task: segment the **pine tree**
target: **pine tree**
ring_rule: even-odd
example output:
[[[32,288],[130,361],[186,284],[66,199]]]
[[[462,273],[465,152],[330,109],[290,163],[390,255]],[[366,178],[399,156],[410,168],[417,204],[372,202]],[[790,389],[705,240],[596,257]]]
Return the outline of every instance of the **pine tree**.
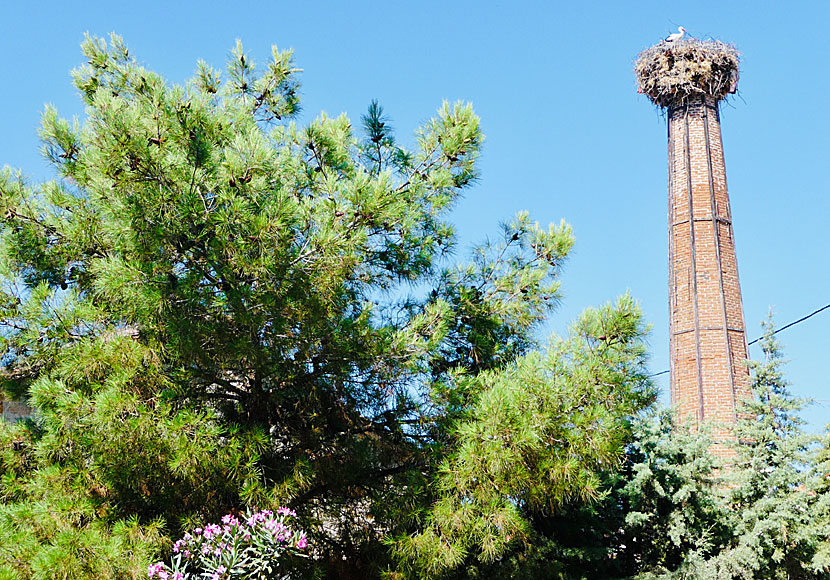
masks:
[[[617,467],[622,459],[622,451],[630,435],[630,418],[654,400],[646,372],[642,319],[631,297],[623,296],[616,304],[586,311],[571,330],[570,339],[554,339],[545,356],[533,352],[506,369],[481,373],[475,378],[473,387],[478,393],[468,417],[458,423],[453,431],[458,444],[439,466],[438,498],[427,514],[422,530],[397,542],[396,550],[410,576],[420,578],[462,569],[462,577],[483,566],[485,577],[502,577],[501,562],[510,551],[540,549],[549,554],[544,533],[534,527],[534,523],[543,523],[545,515],[561,513],[574,504],[586,505],[602,498],[603,474]],[[562,561],[551,563],[555,569],[564,566]],[[529,564],[538,568],[537,556]]]
[[[650,419],[638,421],[628,450],[629,464],[617,475],[623,482],[609,487],[605,523],[595,517],[578,519],[574,523],[582,528],[590,523],[593,551],[610,555],[612,559],[587,576],[592,578],[691,579],[696,580],[830,578],[830,488],[827,435],[817,448],[817,437],[804,432],[800,412],[808,401],[792,396],[783,375],[781,351],[771,318],[765,324],[761,345],[765,360],[749,362],[752,373],[752,397],[742,402],[732,455],[722,460],[712,455],[706,424],[696,434],[672,423],[669,413],[659,413]],[[590,552],[590,546],[581,548],[580,556]],[[625,522],[615,529],[614,520]],[[563,577],[578,578],[578,573]]]
[[[724,465],[710,452],[712,444],[705,426],[696,432],[676,423],[672,413],[664,410],[639,422],[629,451],[631,474],[619,493],[625,522],[619,541],[617,558],[626,562],[627,573],[638,578],[683,577],[684,571],[698,562],[707,560],[716,555],[726,546],[732,535],[730,516],[719,492],[723,482],[719,474]]]
[[[135,576],[166,540],[229,511],[293,506],[313,548],[308,572],[341,578],[374,576],[390,564],[387,539],[451,529],[444,516],[473,497],[462,527],[450,533],[459,547],[492,560],[523,526],[516,510],[554,506],[567,496],[594,494],[596,471],[619,459],[629,416],[651,399],[644,373],[643,324],[631,299],[587,314],[571,336],[538,355],[534,332],[558,302],[558,273],[574,241],[567,224],[542,228],[523,213],[505,225],[502,237],[478,247],[469,263],[455,265],[447,259],[456,238],[446,214],[475,179],[482,134],[470,105],[446,103],[419,131],[412,151],[397,144],[386,112],[374,101],[357,131],[346,116],[321,115],[303,128],[297,124],[299,81],[291,52],[275,50],[267,64],[259,68],[237,43],[224,75],[201,62],[189,83],[175,86],[136,62],[118,36],[109,41],[88,37],[82,47],[87,63],[74,72],[74,81],[87,107],[84,122],[68,122],[47,107],[41,129],[44,153],[59,175],[53,183],[33,184],[7,168],[0,175],[0,343],[3,390],[28,399],[37,415],[26,427],[3,427],[0,538],[30,537],[18,551],[0,550],[0,570],[9,578]]]
[[[813,523],[818,530],[817,547],[811,561],[811,567],[814,572],[823,572],[829,576],[830,566],[830,425],[825,429],[819,449],[814,479],[812,480],[813,486],[810,493],[815,495],[816,501],[812,507],[811,516]]]
[[[782,373],[782,355],[780,346],[775,337],[774,325],[771,318],[763,324],[764,334],[761,343],[764,361],[750,361],[753,397],[743,401],[736,430],[737,440],[733,464],[727,471],[725,499],[731,518],[732,540],[714,557],[693,567],[695,577],[708,578],[774,579],[807,578],[828,578],[829,568],[814,558],[827,540],[827,529],[817,516],[817,506],[826,502],[826,495],[817,488],[817,479],[822,477],[816,470],[816,437],[804,432],[800,412],[809,401],[792,396]]]

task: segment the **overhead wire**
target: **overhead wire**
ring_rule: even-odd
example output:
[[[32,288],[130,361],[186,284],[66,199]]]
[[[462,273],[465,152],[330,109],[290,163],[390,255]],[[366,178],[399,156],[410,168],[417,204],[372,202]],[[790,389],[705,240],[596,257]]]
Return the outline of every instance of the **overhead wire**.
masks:
[[[775,330],[772,334],[774,335],[780,332],[807,320],[808,319],[820,313],[825,310],[830,309],[830,302],[824,306],[799,319],[789,323]],[[670,372],[670,370],[665,370],[649,375],[648,378],[656,377]],[[759,337],[747,343],[749,345],[755,344],[764,337]]]
[[[830,303],[801,318],[786,325],[774,331],[773,335],[778,333],[804,321],[821,312],[829,308],[830,308]],[[749,346],[759,341],[763,337],[759,337],[748,343]]]

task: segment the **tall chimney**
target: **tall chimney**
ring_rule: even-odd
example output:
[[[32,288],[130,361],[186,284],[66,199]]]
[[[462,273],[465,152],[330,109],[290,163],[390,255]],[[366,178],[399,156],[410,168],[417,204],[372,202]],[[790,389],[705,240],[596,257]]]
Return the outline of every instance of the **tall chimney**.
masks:
[[[640,54],[635,68],[639,83],[639,90],[668,112],[668,130],[669,305],[670,313],[671,399],[679,420],[696,425],[703,420],[715,422],[715,453],[728,454],[728,448],[717,444],[733,437],[730,427],[737,420],[737,402],[749,395],[749,372],[745,363],[748,353],[720,126],[719,103],[738,86],[738,52],[722,42],[691,40],[659,43]]]

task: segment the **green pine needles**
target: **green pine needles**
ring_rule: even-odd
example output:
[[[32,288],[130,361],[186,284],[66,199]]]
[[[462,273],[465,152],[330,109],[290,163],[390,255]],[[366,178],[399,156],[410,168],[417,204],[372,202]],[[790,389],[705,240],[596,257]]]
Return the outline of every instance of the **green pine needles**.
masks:
[[[540,227],[523,212],[507,223],[497,241],[479,246],[467,264],[448,260],[456,240],[447,212],[477,177],[476,161],[484,138],[470,104],[446,104],[416,133],[412,149],[399,144],[383,107],[373,101],[357,128],[343,114],[298,125],[299,73],[290,51],[277,50],[260,66],[237,44],[223,73],[201,62],[192,80],[177,86],[138,64],[119,37],[89,38],[83,44],[85,63],[72,76],[87,109],[84,120],[69,122],[47,107],[41,129],[43,152],[59,175],[56,181],[34,185],[9,168],[0,173],[0,345],[3,391],[27,399],[36,411],[31,421],[0,429],[0,578],[142,578],[151,563],[171,558],[172,538],[224,515],[291,505],[308,537],[310,552],[296,575],[375,578],[384,571],[455,570],[467,558],[491,562],[527,537],[532,513],[555,509],[567,498],[597,498],[597,473],[621,459],[629,417],[650,400],[641,317],[631,298],[586,314],[571,336],[539,351],[534,332],[558,302],[558,275],[574,240],[567,224]]]
[[[792,396],[782,373],[782,356],[771,319],[764,324],[764,336],[761,342],[765,360],[750,362],[753,398],[744,401],[737,424],[733,455],[719,465],[704,451],[711,443],[704,432],[695,435],[678,430],[664,430],[656,441],[650,427],[638,439],[638,454],[645,452],[633,466],[634,475],[625,488],[627,533],[640,545],[629,551],[633,569],[643,578],[736,579],[827,579],[830,575],[827,556],[830,549],[830,515],[828,497],[826,451],[830,438],[804,433],[799,413],[808,402]]]
[[[540,346],[536,331],[559,303],[559,275],[574,241],[567,223],[542,227],[521,211],[465,261],[452,258],[457,238],[448,218],[455,203],[475,183],[483,135],[471,105],[447,103],[408,140],[394,133],[390,115],[374,100],[356,125],[344,115],[298,123],[300,75],[290,51],[278,51],[258,66],[238,43],[222,73],[200,62],[193,79],[178,86],[138,64],[118,36],[107,41],[88,37],[74,81],[86,106],[84,120],[69,122],[47,107],[41,129],[43,152],[58,173],[55,181],[35,185],[8,168],[0,172],[0,383],[6,395],[26,399],[36,412],[29,421],[0,425],[0,580],[134,578],[185,572],[158,563],[177,563],[174,539],[208,523],[289,506],[308,546],[289,563],[262,542],[239,536],[237,576],[269,578],[288,570],[295,578],[827,578],[830,567],[830,444],[803,432],[798,415],[802,403],[789,395],[770,325],[764,344],[767,360],[753,365],[755,395],[742,414],[732,468],[714,463],[706,436],[674,430],[669,415],[654,413],[642,315],[629,295],[583,314],[565,335]],[[193,573],[228,574],[224,561]]]

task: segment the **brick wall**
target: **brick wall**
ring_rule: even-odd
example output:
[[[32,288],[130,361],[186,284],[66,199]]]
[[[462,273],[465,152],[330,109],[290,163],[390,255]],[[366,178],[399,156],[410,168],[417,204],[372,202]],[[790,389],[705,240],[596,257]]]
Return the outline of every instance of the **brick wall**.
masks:
[[[736,417],[736,401],[748,395],[749,373],[744,363],[747,353],[744,321],[717,103],[711,97],[701,98],[684,107],[670,108],[668,138],[669,160],[669,271],[671,398],[681,421],[712,421],[724,425],[734,424]],[[731,436],[727,427],[712,433],[716,440],[728,440]]]

